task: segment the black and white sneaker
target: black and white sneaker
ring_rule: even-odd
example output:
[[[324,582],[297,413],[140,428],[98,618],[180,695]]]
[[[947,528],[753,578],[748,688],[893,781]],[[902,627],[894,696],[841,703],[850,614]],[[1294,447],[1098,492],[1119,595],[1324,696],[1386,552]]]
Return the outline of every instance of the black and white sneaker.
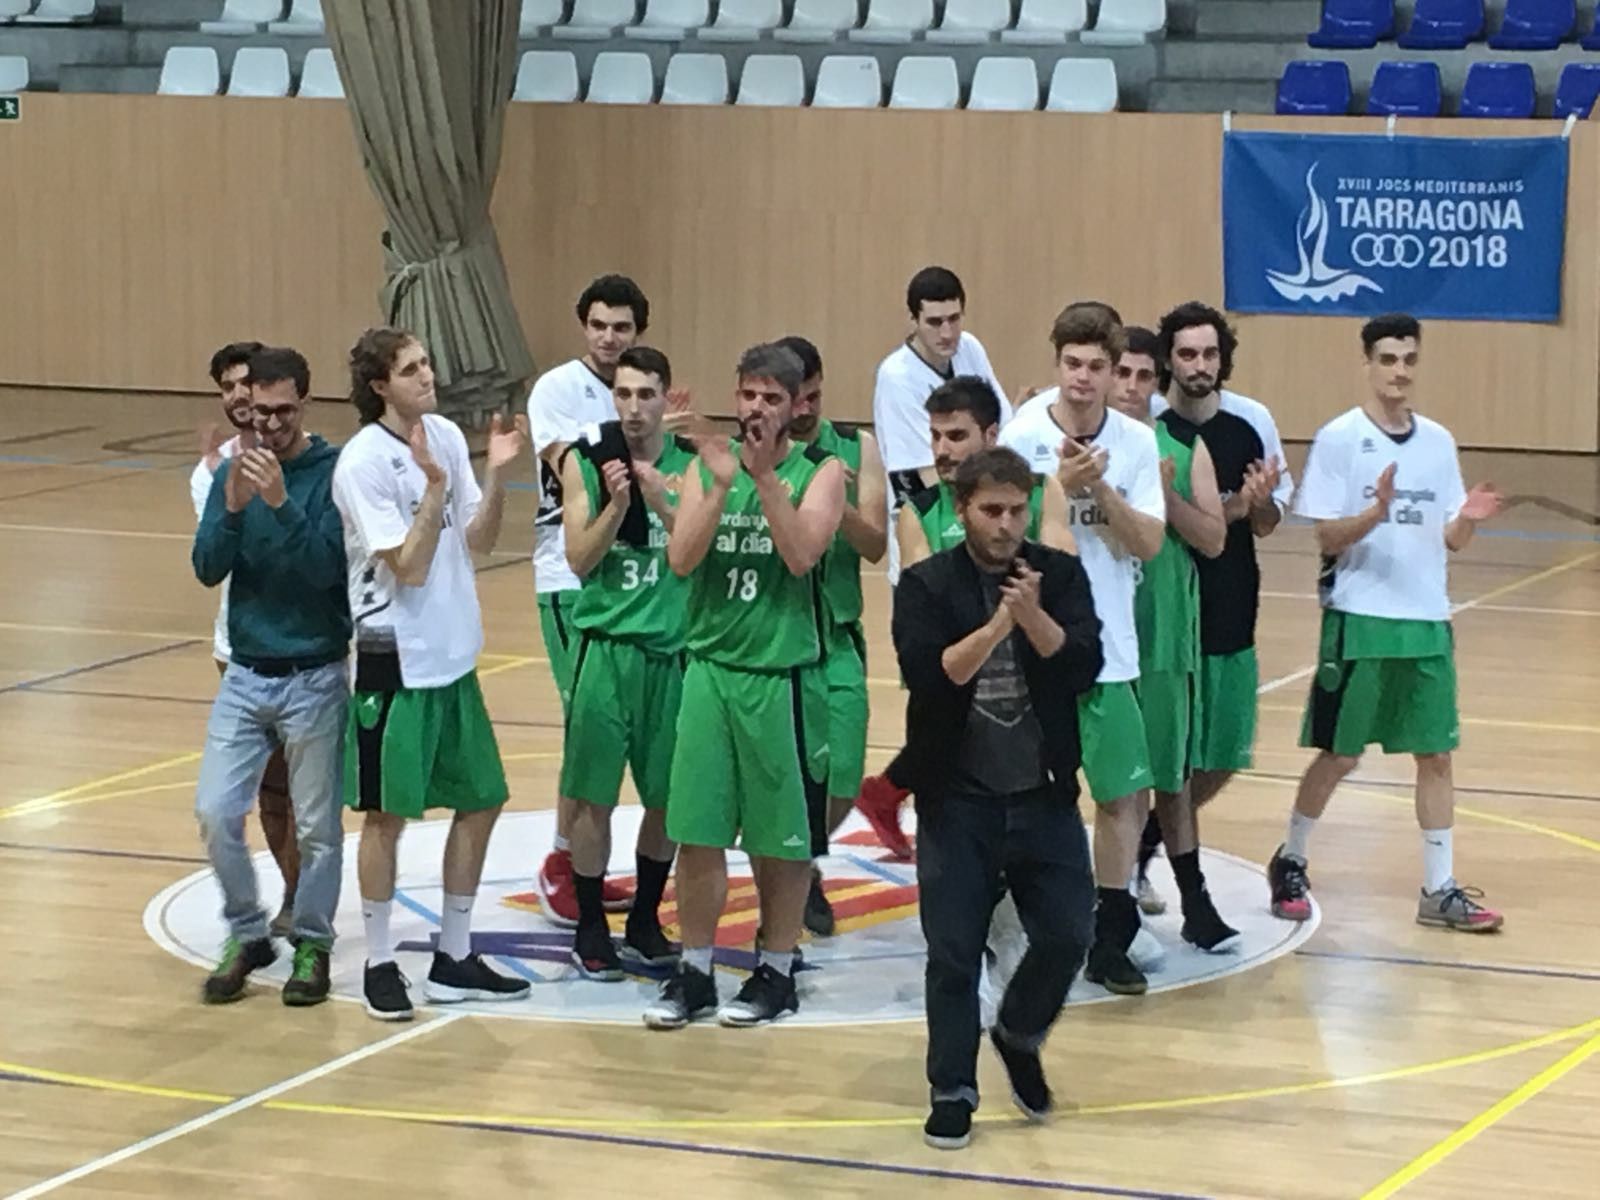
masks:
[[[457,960],[437,950],[425,984],[425,993],[430,1002],[437,1004],[457,1003],[467,1001],[513,1001],[527,998],[532,986],[527,980],[511,978],[493,971],[478,953],[471,953],[464,959]]]
[[[1133,964],[1127,953],[1104,941],[1097,941],[1088,954],[1084,977],[1090,982],[1102,985],[1110,992],[1123,995],[1143,995],[1148,989],[1147,978],[1141,970]]]
[[[924,1128],[924,1142],[931,1147],[943,1150],[956,1150],[965,1148],[971,1142],[972,1107],[965,1099],[935,1100]]]
[[[398,1022],[411,1021],[415,1014],[407,989],[407,982],[396,963],[391,961],[375,965],[367,964],[364,973],[364,995],[366,1012],[380,1021]]]
[[[772,967],[762,964],[755,969],[733,999],[722,1005],[718,1012],[718,1020],[722,1025],[730,1027],[748,1027],[772,1022],[798,1011],[798,999],[792,975],[781,974]]]
[[[681,959],[681,945],[667,939],[658,923],[643,924],[630,920],[626,926],[623,943],[619,948],[619,954],[623,960],[644,966],[657,968],[675,965]]]
[[[1220,916],[1208,892],[1202,887],[1197,893],[1184,898],[1184,918],[1181,932],[1185,941],[1209,953],[1225,953],[1236,949],[1242,937],[1240,932],[1227,924]]]
[[[1029,1121],[1042,1122],[1053,1109],[1053,1097],[1044,1077],[1041,1060],[1037,1050],[1026,1050],[1007,1043],[997,1028],[990,1030],[991,1041],[1005,1068],[1012,1088],[1012,1097],[1016,1106]]]
[[[589,926],[580,925],[575,935],[570,957],[580,974],[587,979],[604,982],[618,982],[624,978],[624,971],[609,929],[605,924]]]
[[[836,918],[831,903],[826,895],[820,870],[813,865],[810,885],[805,904],[803,918],[804,928],[817,937],[832,937],[836,930]]]
[[[643,1022],[649,1028],[659,1030],[672,1030],[681,1028],[693,1021],[717,1011],[718,997],[714,977],[681,961],[676,972],[663,983],[656,1000],[643,1011]]]

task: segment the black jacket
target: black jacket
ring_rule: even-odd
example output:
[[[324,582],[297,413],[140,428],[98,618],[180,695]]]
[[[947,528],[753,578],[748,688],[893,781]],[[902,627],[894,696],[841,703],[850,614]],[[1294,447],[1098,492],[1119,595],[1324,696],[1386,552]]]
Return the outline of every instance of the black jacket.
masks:
[[[978,568],[964,544],[921,561],[903,573],[895,590],[892,630],[900,669],[909,691],[906,722],[907,744],[900,761],[899,781],[925,799],[936,794],[953,779],[977,680],[957,686],[941,665],[943,652],[989,620]],[[1021,555],[1041,576],[1040,605],[1063,629],[1066,641],[1055,655],[1043,659],[1023,637],[1019,653],[1034,713],[1043,731],[1047,765],[1062,800],[1074,803],[1078,795],[1077,772],[1080,762],[1077,697],[1092,686],[1103,664],[1099,621],[1094,609],[1089,582],[1078,557],[1026,541]]]

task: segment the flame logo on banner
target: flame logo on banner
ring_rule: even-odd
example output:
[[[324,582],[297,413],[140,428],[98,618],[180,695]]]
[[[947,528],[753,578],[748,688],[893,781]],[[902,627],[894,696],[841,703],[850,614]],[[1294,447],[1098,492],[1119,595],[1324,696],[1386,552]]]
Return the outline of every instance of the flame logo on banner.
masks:
[[[1338,300],[1367,289],[1382,293],[1382,287],[1373,280],[1350,269],[1330,267],[1324,258],[1330,225],[1327,206],[1315,189],[1314,176],[1318,164],[1313,163],[1306,175],[1308,203],[1296,222],[1296,246],[1300,268],[1293,274],[1270,270],[1266,272],[1269,284],[1281,295],[1292,302]]]

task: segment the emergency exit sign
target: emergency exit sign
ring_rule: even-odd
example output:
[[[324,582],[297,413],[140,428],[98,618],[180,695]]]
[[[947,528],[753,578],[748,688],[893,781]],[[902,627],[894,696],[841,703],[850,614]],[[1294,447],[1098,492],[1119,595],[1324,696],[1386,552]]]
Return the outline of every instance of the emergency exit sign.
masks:
[[[14,121],[20,119],[20,99],[16,96],[0,96],[0,121]]]

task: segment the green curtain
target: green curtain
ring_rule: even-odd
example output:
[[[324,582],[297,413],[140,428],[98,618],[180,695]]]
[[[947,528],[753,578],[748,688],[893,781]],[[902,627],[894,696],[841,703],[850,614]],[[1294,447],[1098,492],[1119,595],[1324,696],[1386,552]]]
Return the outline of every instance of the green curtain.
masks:
[[[385,284],[379,296],[386,322],[417,332],[433,359],[441,405],[453,413],[469,414],[500,405],[532,378],[535,369],[515,309],[489,207],[500,158],[505,113],[516,67],[520,0],[330,0],[324,6],[327,34],[345,86],[349,109],[368,178],[386,213]]]

